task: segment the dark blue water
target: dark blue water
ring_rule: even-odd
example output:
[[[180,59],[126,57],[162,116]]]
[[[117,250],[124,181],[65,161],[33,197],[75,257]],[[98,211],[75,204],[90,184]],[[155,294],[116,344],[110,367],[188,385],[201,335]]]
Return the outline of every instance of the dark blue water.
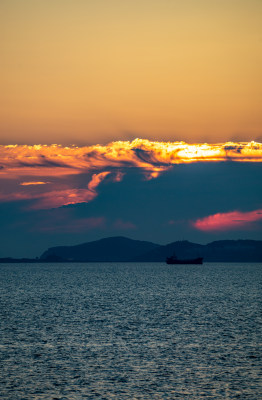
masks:
[[[1,281],[1,335],[0,384],[1,400],[64,399],[222,399],[252,399],[257,400],[262,398],[261,352],[261,325],[262,321],[261,292],[262,264],[205,264],[201,266],[168,266],[160,263],[152,264],[120,264],[64,264],[0,265]]]

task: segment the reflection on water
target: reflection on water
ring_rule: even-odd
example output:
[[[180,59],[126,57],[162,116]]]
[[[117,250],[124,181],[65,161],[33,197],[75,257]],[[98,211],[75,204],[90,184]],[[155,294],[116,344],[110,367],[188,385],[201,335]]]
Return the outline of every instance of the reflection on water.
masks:
[[[262,264],[205,264],[201,266],[167,266],[163,264],[120,264],[62,264],[0,265],[1,281],[1,355],[0,390],[3,400],[62,399],[222,399],[248,399],[257,400],[262,397],[261,360],[261,286]]]

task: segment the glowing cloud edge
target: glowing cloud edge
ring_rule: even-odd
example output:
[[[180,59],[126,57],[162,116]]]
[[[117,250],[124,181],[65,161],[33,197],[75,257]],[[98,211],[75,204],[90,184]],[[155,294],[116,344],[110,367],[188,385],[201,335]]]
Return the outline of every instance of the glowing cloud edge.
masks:
[[[10,180],[14,182],[12,190],[7,190],[4,184],[0,193],[0,202],[28,200],[34,200],[29,208],[41,209],[56,208],[66,205],[92,201],[97,195],[97,188],[103,180],[109,176],[113,182],[120,182],[130,168],[140,169],[145,179],[154,179],[174,165],[201,162],[262,162],[262,144],[257,142],[230,142],[214,144],[188,144],[184,142],[160,142],[143,139],[136,139],[132,141],[120,141],[112,142],[106,145],[79,146],[45,145],[0,145],[0,179]],[[88,180],[86,186],[79,186],[73,178],[73,175],[85,174]]]

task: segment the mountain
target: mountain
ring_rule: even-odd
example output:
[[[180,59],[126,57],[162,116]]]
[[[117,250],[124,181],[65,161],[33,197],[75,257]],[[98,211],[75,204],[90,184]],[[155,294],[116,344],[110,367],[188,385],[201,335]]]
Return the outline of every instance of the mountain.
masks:
[[[134,240],[123,237],[111,237],[74,246],[62,246],[50,248],[41,255],[40,259],[45,259],[51,256],[56,256],[74,261],[103,262],[125,262],[134,261],[141,258],[143,254],[148,252],[161,246],[152,242]]]
[[[171,243],[167,245],[156,248],[143,255],[143,259],[138,261],[163,261],[168,256],[175,254],[179,258],[188,258],[203,257],[205,262],[262,262],[262,241],[248,240],[223,240],[211,242],[205,245],[202,245],[185,241],[179,241]]]
[[[192,258],[203,255],[205,245],[195,244],[197,243],[192,243],[188,241],[178,241],[166,245],[160,246],[149,251],[140,256],[136,261],[140,261],[149,262],[147,261],[156,262],[160,262],[165,260],[167,256],[170,256],[174,254],[179,258]]]
[[[215,241],[206,245],[205,247],[204,256],[206,261],[214,262],[262,262],[262,241],[250,240],[222,240],[218,241]]]
[[[57,258],[65,260],[92,262],[164,262],[166,257],[175,253],[178,258],[185,258],[204,257],[204,262],[262,262],[262,241],[248,240],[224,240],[216,241],[203,245],[194,243],[187,241],[178,241],[165,245],[161,245],[150,242],[134,240],[123,237],[111,237],[74,246],[65,246],[53,247],[44,252],[40,258],[41,262]]]

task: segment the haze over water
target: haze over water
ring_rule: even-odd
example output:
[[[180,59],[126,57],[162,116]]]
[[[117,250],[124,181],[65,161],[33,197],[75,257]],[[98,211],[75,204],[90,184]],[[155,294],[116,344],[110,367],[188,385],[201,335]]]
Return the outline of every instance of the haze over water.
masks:
[[[261,264],[205,264],[201,266],[169,266],[159,263],[136,264],[110,263],[104,264],[42,264],[20,265],[10,264],[0,265],[2,278],[1,283],[1,386],[2,400],[100,399],[260,399],[262,394],[261,361]]]

